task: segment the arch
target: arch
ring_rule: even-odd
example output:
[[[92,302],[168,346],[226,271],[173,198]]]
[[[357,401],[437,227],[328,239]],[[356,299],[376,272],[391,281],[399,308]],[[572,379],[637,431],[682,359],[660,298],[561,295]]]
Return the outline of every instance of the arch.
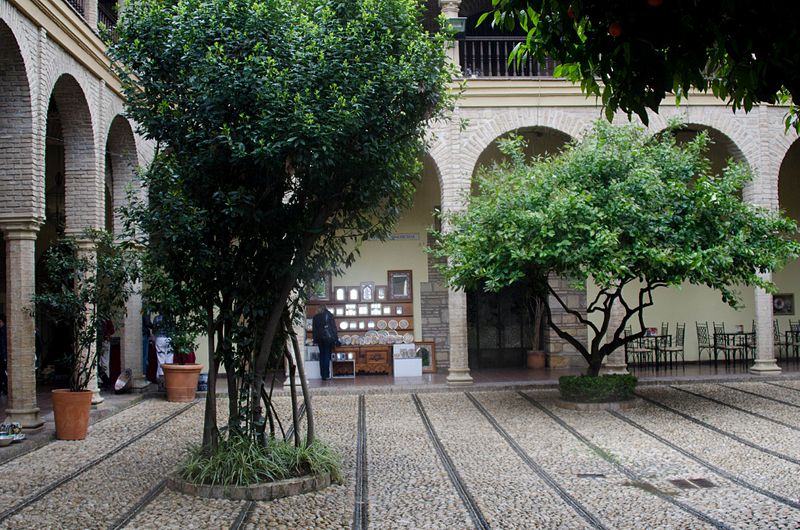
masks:
[[[119,216],[119,208],[124,205],[126,198],[126,189],[135,179],[138,162],[137,148],[133,130],[128,120],[120,115],[116,115],[113,119],[109,128],[105,148],[105,172],[111,188],[110,193],[111,205],[106,204],[106,209],[113,208],[113,233],[119,234],[121,230],[121,220]]]
[[[102,180],[97,178],[97,159],[94,130],[90,108],[83,90],[77,80],[71,74],[62,74],[54,85],[50,101],[57,109],[63,131],[66,231],[71,234],[79,234],[85,227],[102,227],[100,212],[102,184]]]
[[[786,151],[785,155],[781,161],[778,176],[778,200],[780,208],[796,221],[800,222],[800,203],[797,192],[800,187],[800,139],[796,139]]]
[[[731,147],[731,152],[737,161],[747,163],[752,169],[756,168],[761,155],[761,149],[758,134],[753,134],[753,129],[759,130],[755,116],[736,115],[726,107],[706,107],[702,109],[694,108],[669,112],[663,112],[659,115],[651,114],[650,130],[659,132],[666,128],[671,117],[683,116],[687,127],[701,127],[715,131],[724,137]]]
[[[497,112],[492,115],[489,120],[477,129],[468,129],[466,133],[468,137],[462,149],[462,170],[471,174],[481,154],[498,138],[508,133],[516,130],[535,127],[545,129],[552,129],[571,138],[578,138],[590,123],[586,120],[582,120],[564,112],[554,109],[533,109],[510,109],[504,112]]]
[[[41,183],[37,177],[36,165],[34,161],[35,131],[33,117],[31,91],[25,63],[19,44],[11,29],[4,21],[0,20],[0,48],[3,52],[0,56],[0,85],[4,94],[0,101],[0,199],[0,221],[4,218],[15,218],[40,219],[42,215],[38,198],[41,193]]]
[[[745,155],[736,143],[725,133],[717,129],[704,124],[691,122],[693,123],[686,123],[684,127],[675,132],[679,143],[686,141],[694,137],[698,133],[706,130],[712,143],[709,147],[707,154],[712,163],[712,172],[716,174],[720,173],[727,164],[728,159],[732,158],[737,162],[742,162],[746,163],[752,167]],[[664,130],[660,130],[655,134],[661,134]]]

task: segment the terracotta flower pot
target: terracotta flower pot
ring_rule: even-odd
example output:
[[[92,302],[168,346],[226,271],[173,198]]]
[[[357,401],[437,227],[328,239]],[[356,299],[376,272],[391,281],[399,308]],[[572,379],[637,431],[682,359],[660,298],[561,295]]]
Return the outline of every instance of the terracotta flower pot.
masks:
[[[163,364],[162,368],[164,372],[165,384],[167,392],[167,399],[171,402],[192,402],[195,398],[199,375],[203,367],[201,364],[188,364],[184,365],[174,364]]]
[[[56,434],[56,438],[62,440],[83,440],[87,436],[92,396],[91,390],[73,391],[66,389],[53,389],[52,396]]]
[[[527,367],[530,369],[541,369],[545,368],[545,361],[546,357],[545,352],[541,351],[527,351]]]

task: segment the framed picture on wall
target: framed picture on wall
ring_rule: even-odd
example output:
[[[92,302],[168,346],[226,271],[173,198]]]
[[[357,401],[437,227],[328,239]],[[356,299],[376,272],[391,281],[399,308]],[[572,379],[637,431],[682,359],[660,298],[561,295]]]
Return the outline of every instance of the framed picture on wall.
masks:
[[[373,302],[375,299],[375,282],[360,282],[360,294],[362,302]]]
[[[311,285],[310,299],[316,301],[332,301],[332,281],[330,273],[324,273],[321,277]]]
[[[435,349],[435,343],[432,341],[415,341],[416,352],[415,356],[422,359],[422,363],[423,373],[431,373],[436,372]]]
[[[344,287],[336,287],[335,290],[335,300],[339,302],[342,302],[346,301],[346,288]]]
[[[360,289],[357,287],[348,287],[347,290],[347,297],[348,301],[353,302],[358,302],[360,299]]]
[[[387,292],[388,290],[387,286],[383,285],[379,286],[375,286],[375,299],[378,301],[383,301],[387,300],[388,296]]]
[[[388,271],[388,277],[389,299],[399,301],[408,301],[412,300],[412,270],[399,270],[397,271]]]
[[[783,294],[777,294],[773,295],[773,313],[776,315],[795,315],[794,304],[794,294]]]

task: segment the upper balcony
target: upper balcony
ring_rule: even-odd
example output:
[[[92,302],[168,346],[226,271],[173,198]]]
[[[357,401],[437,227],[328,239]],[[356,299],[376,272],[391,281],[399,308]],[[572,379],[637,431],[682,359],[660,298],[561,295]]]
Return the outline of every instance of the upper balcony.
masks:
[[[63,0],[68,4],[85,20],[93,30],[97,30],[100,25],[110,29],[116,26],[118,14],[118,0]]]
[[[483,78],[552,77],[556,62],[548,58],[543,64],[536,64],[529,56],[519,63],[513,62],[509,64],[508,58],[510,53],[517,44],[524,41],[524,38],[498,36],[488,37],[467,35],[458,39],[458,55],[461,72],[464,78],[470,79]]]

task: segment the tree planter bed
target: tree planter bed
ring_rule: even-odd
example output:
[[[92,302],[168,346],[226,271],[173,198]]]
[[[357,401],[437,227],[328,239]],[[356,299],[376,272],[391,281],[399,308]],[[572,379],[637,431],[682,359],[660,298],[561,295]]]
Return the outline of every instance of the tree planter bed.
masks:
[[[265,501],[277,499],[321,490],[331,485],[330,475],[326,472],[318,475],[308,475],[269,483],[246,486],[215,486],[194,484],[184,480],[175,474],[168,477],[167,485],[171,489],[178,492],[203,498],[220,499]]]

